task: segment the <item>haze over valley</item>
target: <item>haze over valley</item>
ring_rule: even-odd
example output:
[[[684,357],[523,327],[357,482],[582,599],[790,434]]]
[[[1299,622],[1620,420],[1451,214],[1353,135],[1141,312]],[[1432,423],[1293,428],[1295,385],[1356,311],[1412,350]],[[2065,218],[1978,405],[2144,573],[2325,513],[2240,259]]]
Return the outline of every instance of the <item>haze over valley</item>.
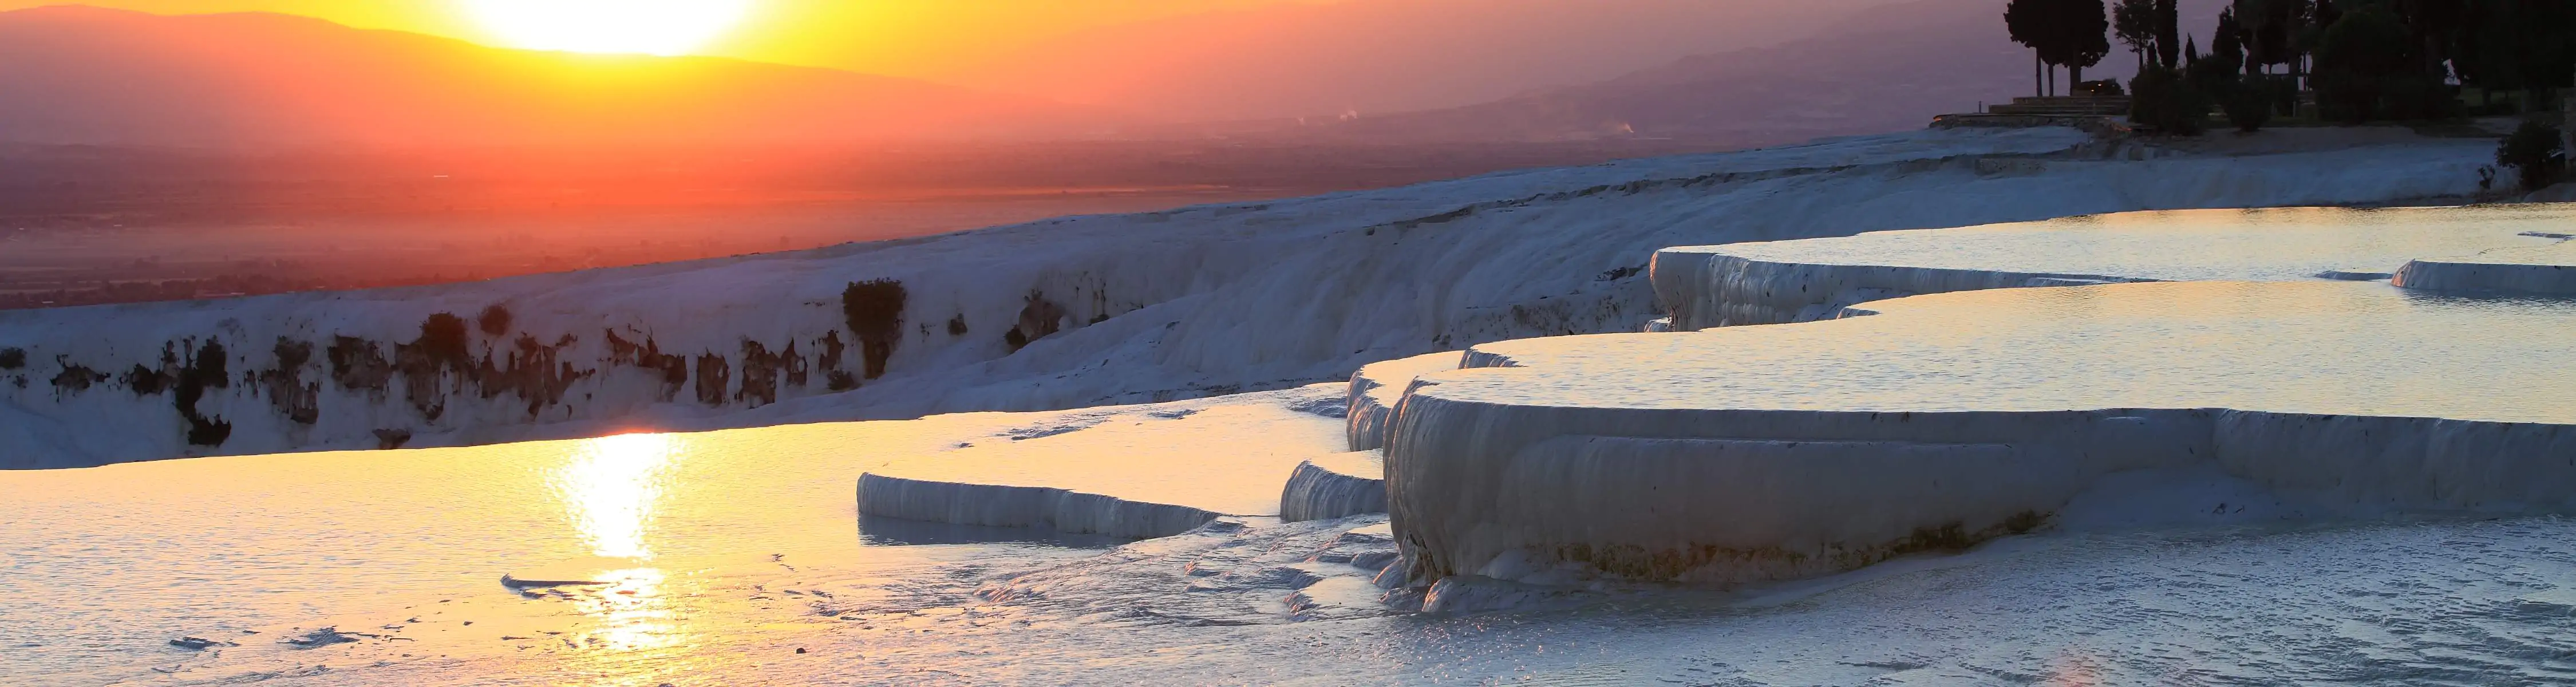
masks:
[[[0,260],[0,308],[426,283],[779,250],[960,230],[1043,217],[1381,187],[1509,169],[1772,144],[1900,127],[2019,88],[2014,50],[1996,46],[1981,0],[1796,4],[1638,0],[1616,3],[1402,1],[1248,6],[1081,28],[921,72],[940,81],[708,57],[608,56],[522,50],[280,14],[165,15],[69,5],[0,12],[0,221],[15,260]],[[1892,34],[1911,24],[1922,30],[1858,53],[1822,49],[1833,32]],[[1937,63],[1954,69],[1875,72],[1872,66]]]

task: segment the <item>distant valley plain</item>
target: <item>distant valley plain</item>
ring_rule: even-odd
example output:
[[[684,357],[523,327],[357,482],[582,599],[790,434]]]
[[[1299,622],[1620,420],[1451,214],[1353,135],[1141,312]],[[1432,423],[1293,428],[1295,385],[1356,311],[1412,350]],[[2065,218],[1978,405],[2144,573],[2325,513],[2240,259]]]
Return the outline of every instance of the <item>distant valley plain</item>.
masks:
[[[1121,213],[1391,186],[1500,170],[1723,148],[1724,142],[1611,140],[1598,142],[1323,146],[1215,139],[1207,141],[1116,141],[1004,147],[963,145],[809,151],[442,151],[434,153],[322,152],[261,155],[70,146],[0,148],[0,309],[58,307],[416,285],[810,248],[929,235],[1071,215]]]

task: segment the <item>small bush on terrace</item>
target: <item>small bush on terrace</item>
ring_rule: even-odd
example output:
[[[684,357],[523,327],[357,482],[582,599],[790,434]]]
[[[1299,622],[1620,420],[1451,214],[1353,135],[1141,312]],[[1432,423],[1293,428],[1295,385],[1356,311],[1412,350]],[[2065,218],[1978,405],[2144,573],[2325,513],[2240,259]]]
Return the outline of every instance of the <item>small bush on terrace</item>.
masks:
[[[478,329],[492,337],[502,337],[510,332],[513,321],[513,314],[504,306],[498,303],[488,306],[482,311],[477,319]]]
[[[2152,128],[2160,133],[2172,135],[2197,135],[2205,130],[2210,106],[2207,96],[2189,82],[2178,70],[2150,67],[2131,81],[2132,98],[2130,118],[2132,123]]]
[[[2496,153],[2496,161],[2499,166],[2515,169],[2519,173],[2522,187],[2526,190],[2535,191],[2556,183],[2566,169],[2566,155],[2561,131],[2558,127],[2536,120],[2527,120],[2500,143]]]

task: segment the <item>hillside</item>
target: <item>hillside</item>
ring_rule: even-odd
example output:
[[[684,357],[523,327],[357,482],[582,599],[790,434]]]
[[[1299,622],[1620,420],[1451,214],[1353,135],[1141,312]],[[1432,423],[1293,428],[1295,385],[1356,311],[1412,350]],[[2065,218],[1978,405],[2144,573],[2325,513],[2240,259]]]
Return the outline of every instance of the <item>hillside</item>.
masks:
[[[1342,379],[1363,364],[1507,339],[1634,330],[1661,313],[1641,271],[1657,248],[2024,220],[2136,209],[2397,203],[2472,195],[2491,140],[2414,138],[2267,155],[2198,155],[2122,148],[2064,128],[1996,131],[1921,131],[1780,148],[1507,173],[1388,189],[1137,214],[1073,217],[947,235],[716,260],[581,271],[427,287],[0,312],[0,468],[79,465],[196,455],[486,443],[650,427],[677,430],[991,410],[1056,409],[1192,398]]]
[[[1764,144],[1921,126],[1937,113],[1972,111],[1978,104],[2029,94],[2031,65],[2027,51],[2011,43],[1995,17],[2002,3],[1938,0],[1869,8],[1836,25],[1834,32],[1774,46],[1695,56],[1592,84],[1546,90],[1467,107],[1365,118],[1335,126],[1333,134],[1374,139],[1555,140],[1629,135]],[[1970,11],[1968,4],[1994,5],[1997,12]]]
[[[1346,141],[1561,141],[1624,138],[1738,146],[1756,146],[1919,127],[1937,114],[1973,111],[1979,106],[2033,93],[2031,53],[2010,41],[2000,18],[2001,0],[1915,0],[1867,7],[1833,17],[1811,35],[1772,45],[1698,54],[1595,82],[1530,91],[1474,105],[1378,115],[1296,128],[1291,135]],[[2087,77],[2127,78],[2129,54],[2107,56]],[[2187,26],[2205,18],[2186,11]]]
[[[62,5],[0,13],[0,143],[77,144],[253,148],[312,146],[721,145],[797,144],[1073,135],[1112,121],[1099,111],[914,81],[837,71],[705,58],[598,56],[499,49],[416,34],[355,28],[276,13],[170,16]]]
[[[1353,110],[1363,114],[1451,107],[1489,101],[1536,89],[1593,82],[1688,55],[1763,46],[1815,32],[1854,9],[1884,4],[1885,0],[1826,0],[1789,4],[1754,0],[1369,0],[1357,2],[1285,2],[1250,10],[1209,13],[1097,28],[1017,46],[1000,46],[980,62],[928,76],[938,81],[1124,109],[1181,121],[1204,121],[1334,117]]]

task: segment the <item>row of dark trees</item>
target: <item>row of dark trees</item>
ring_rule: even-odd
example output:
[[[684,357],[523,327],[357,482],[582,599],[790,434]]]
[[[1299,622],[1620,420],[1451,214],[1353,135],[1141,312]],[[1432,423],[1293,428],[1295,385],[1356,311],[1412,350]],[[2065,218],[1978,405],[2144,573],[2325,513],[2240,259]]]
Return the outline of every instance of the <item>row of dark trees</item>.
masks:
[[[2082,83],[2081,70],[2099,63],[2112,49],[2104,35],[2107,28],[2102,0],[2012,0],[2007,6],[2004,18],[2012,41],[2035,50],[2034,82],[2041,95],[2054,95],[2055,66],[2068,68],[2070,84]]]
[[[2576,85],[2576,0],[2232,0],[2210,34],[2209,52],[2202,54],[2197,38],[2180,30],[2175,0],[2010,0],[2004,15],[2012,40],[2035,51],[2035,89],[2044,95],[2056,92],[2053,66],[2066,68],[2069,82],[2082,85],[2081,70],[2097,65],[2111,50],[2106,33],[2134,54],[2142,84],[2132,81],[2130,91],[2163,89],[2159,95],[2225,106],[2232,120],[2258,120],[2289,112],[2303,89],[2313,91],[2322,116],[2342,120],[2439,118],[2459,114],[2459,86],[2477,89],[2488,100],[2493,94],[2521,92],[2525,109],[2552,109],[2555,90]],[[2188,102],[2177,102],[2175,112],[2191,112]]]

